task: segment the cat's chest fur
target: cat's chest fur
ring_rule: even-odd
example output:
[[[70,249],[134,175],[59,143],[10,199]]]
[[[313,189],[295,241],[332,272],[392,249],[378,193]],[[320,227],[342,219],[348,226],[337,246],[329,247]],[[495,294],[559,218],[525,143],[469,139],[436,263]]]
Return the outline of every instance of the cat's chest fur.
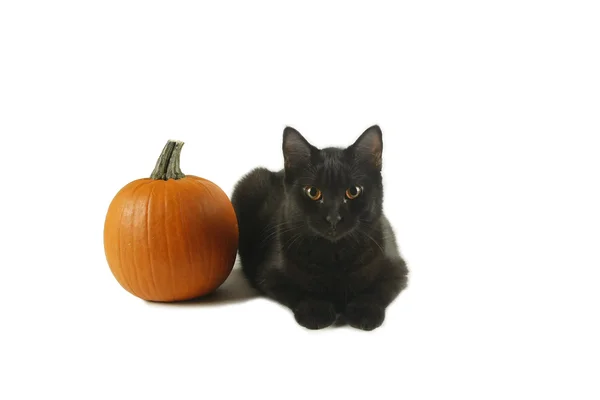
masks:
[[[320,239],[314,238],[282,249],[283,266],[287,275],[293,282],[309,292],[326,294],[334,300],[343,302],[348,294],[359,291],[370,283],[375,277],[375,271],[368,266],[378,257],[382,256],[381,249],[375,244],[352,238],[334,243]]]
[[[284,249],[284,254],[287,261],[290,261],[302,267],[319,271],[337,271],[341,273],[348,270],[353,270],[357,267],[366,263],[376,256],[373,246],[371,246],[349,240],[342,241],[335,243],[328,243],[323,240],[315,240],[305,240],[297,246],[293,246],[289,249]]]

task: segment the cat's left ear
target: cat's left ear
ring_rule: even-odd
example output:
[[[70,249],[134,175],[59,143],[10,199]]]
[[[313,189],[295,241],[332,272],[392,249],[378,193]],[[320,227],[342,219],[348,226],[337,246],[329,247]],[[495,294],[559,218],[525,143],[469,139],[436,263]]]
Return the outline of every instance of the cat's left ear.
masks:
[[[286,169],[292,169],[306,167],[310,163],[312,154],[315,148],[294,128],[287,126],[284,130],[282,148],[284,157],[284,161]]]
[[[382,166],[382,151],[383,147],[382,138],[382,133],[381,128],[377,125],[373,125],[364,131],[351,147],[356,159],[367,164],[368,165],[380,170]]]

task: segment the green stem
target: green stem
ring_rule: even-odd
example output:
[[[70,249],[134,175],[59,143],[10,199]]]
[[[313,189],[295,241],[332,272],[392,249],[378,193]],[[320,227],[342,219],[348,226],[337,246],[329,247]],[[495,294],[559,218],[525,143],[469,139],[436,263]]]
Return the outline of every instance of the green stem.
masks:
[[[151,179],[164,180],[174,179],[177,180],[185,177],[180,168],[180,155],[184,143],[181,141],[169,140],[163,149],[163,150],[150,177]]]

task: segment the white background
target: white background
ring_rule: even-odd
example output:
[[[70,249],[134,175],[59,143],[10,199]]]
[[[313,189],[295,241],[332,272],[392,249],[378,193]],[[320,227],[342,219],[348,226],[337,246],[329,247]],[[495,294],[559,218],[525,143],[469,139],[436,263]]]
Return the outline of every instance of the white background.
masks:
[[[3,1],[0,6],[0,118],[2,187],[1,252],[0,399],[135,399],[266,398],[461,399],[600,399],[599,254],[600,15],[596,1],[472,1],[344,2],[241,2],[123,1]],[[385,206],[411,270],[410,287],[389,307],[385,325],[370,333],[344,327],[312,332],[297,325],[288,309],[252,295],[236,269],[211,302],[184,305],[147,304],[124,291],[113,278],[104,257],[102,230],[108,204],[117,191],[130,181],[148,176],[167,138],[183,140],[182,170],[214,181],[230,195],[236,180],[254,166],[282,167],[281,136],[285,124],[295,127],[317,146],[348,145],[373,122],[384,131]]]

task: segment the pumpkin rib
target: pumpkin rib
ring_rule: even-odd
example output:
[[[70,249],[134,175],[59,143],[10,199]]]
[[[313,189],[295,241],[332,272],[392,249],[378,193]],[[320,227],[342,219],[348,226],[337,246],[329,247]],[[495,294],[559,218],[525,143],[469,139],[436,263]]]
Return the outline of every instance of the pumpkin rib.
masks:
[[[213,255],[214,254],[210,253],[208,263],[211,267],[208,270],[206,282],[212,282],[213,277],[214,273],[214,268],[212,268],[213,262]],[[209,194],[212,200],[214,200],[213,194],[202,183],[197,180],[193,180],[194,184],[198,184],[204,191],[204,192]],[[212,247],[212,239],[213,235],[208,236],[204,235],[203,238],[205,241],[209,240],[209,244],[204,243],[200,244],[204,246]],[[202,204],[203,209],[205,204]],[[207,288],[204,289],[207,290]]]
[[[190,244],[190,253],[197,262],[204,262],[204,259],[205,258],[193,253],[195,249],[203,248],[202,237],[201,232],[196,232],[198,228],[194,228],[195,235],[194,235]],[[193,180],[188,180],[183,187],[186,194],[191,198],[197,195],[194,190]],[[197,271],[194,267],[194,275],[201,281],[207,282],[206,268]],[[201,201],[198,201],[196,206],[200,208],[204,206]],[[205,290],[205,282],[201,288],[203,293]],[[200,276],[198,278],[198,272],[200,272]],[[202,211],[198,213],[203,214]]]
[[[130,230],[128,233],[131,244],[131,261],[133,266],[132,270],[135,271],[136,276],[136,280],[141,291],[140,279],[139,279],[137,266],[136,259],[136,240],[135,234]],[[133,203],[133,209],[131,215],[131,219],[130,223],[135,226],[135,221],[137,209],[137,198],[135,195],[141,185],[135,188],[132,195]]]
[[[214,231],[212,234],[205,236],[205,239],[208,243],[208,247],[213,247],[213,243]],[[214,276],[214,268],[210,267],[212,268],[208,268],[208,277],[207,281],[209,282],[213,282]],[[214,265],[214,253],[210,253],[209,255],[209,259],[208,261],[210,266]],[[214,198],[210,192],[202,185],[205,192],[209,194],[212,200]]]
[[[130,290],[134,295],[139,296],[139,295],[135,289],[133,289],[133,285],[131,283],[130,277],[125,272],[122,266],[123,262],[122,247],[122,235],[123,217],[126,204],[123,204],[121,208],[120,218],[119,219],[118,238],[117,242],[119,249],[118,254],[119,252],[118,263],[121,270],[123,282],[126,283]]]
[[[189,256],[189,242],[184,239],[187,235],[185,235],[186,230],[185,230],[183,218],[182,214],[183,210],[181,204],[181,192],[186,185],[176,187],[172,183],[169,188],[170,192],[175,194],[171,195],[172,204],[179,204],[178,211],[179,209],[179,216],[178,223],[172,220],[174,228],[175,226],[179,245],[177,252],[185,252],[187,255],[187,262],[185,270],[190,274],[184,279],[186,291],[186,297],[193,293],[193,288],[195,284],[194,273],[195,268],[192,267],[192,263]],[[184,264],[186,262],[180,259],[179,258],[180,264]],[[174,210],[177,207],[173,206]]]
[[[138,278],[140,285],[143,283],[147,293],[146,297],[156,293],[153,289],[153,285],[149,278],[146,272],[148,266],[142,263],[142,268],[137,268],[138,263],[134,261],[133,266],[137,273],[143,278],[143,282]],[[138,197],[142,197],[142,200],[147,203],[149,199],[144,191],[143,197],[138,194]],[[149,184],[150,191],[152,191],[155,185]],[[137,242],[137,235],[134,234],[135,241],[133,242]],[[133,256],[135,257],[139,256],[136,251]],[[137,226],[135,230],[137,231]]]
[[[122,264],[122,248],[121,243],[122,231],[121,233],[122,227],[122,222],[125,205],[122,203],[121,207],[119,219],[119,224],[117,238],[118,240],[116,241],[118,248],[118,267],[121,273],[121,277],[122,281],[121,283],[124,287],[124,288],[132,293],[137,296],[125,274]]]
[[[201,287],[203,294],[208,290],[209,274],[212,269],[212,265],[208,259],[207,261],[206,255],[199,257],[199,261],[203,263],[201,264],[208,267],[203,268],[201,278],[203,283]],[[195,243],[195,248],[198,249],[209,247],[206,241],[206,234],[200,230],[196,236],[194,241]],[[195,184],[195,179],[190,179],[185,190],[193,196],[198,196],[197,188]],[[203,223],[207,222],[206,220],[207,216],[204,210],[204,201],[198,201],[196,206],[200,208],[199,212],[203,217]]]
[[[169,241],[169,232],[167,232],[167,223],[168,209],[167,205],[168,199],[167,192],[168,194],[168,185],[165,185],[164,190],[164,203],[163,201],[164,210],[163,217],[164,229],[163,231],[165,235],[166,245],[166,249],[167,259],[169,267],[171,278],[171,298],[176,300],[176,293],[174,285],[174,266],[171,259],[171,255],[169,249],[170,248]]]
[[[155,186],[151,185],[150,194],[149,193],[146,209],[146,237],[147,249],[151,249],[150,242],[150,214],[151,208],[152,196],[154,192],[154,187]],[[152,279],[153,290],[156,295],[157,292],[157,288],[154,271],[154,267],[151,255],[149,250],[148,253],[148,258]]]
[[[186,240],[185,245],[187,254],[188,262],[188,266],[191,270],[191,282],[195,283],[196,274],[195,270],[196,269],[191,266],[193,265],[192,258],[191,249],[189,244]],[[183,210],[182,203],[181,190],[180,189],[177,193],[179,201],[179,206],[180,214],[179,212],[180,221],[180,225],[182,229],[184,228],[183,221]],[[189,284],[188,286],[188,291],[189,289]]]
[[[135,277],[135,281],[138,283],[138,287],[139,291],[143,296],[147,297],[148,293],[144,290],[142,288],[137,268],[136,262],[135,239],[134,235],[130,232],[128,232],[129,238],[131,242],[131,259],[133,267],[132,269],[134,272]],[[133,203],[133,207],[131,219],[130,223],[133,224],[135,223],[135,217],[137,208],[136,205],[137,199],[136,194],[143,185],[144,184],[140,184],[135,187],[132,192],[131,196]]]
[[[204,192],[208,194],[215,204],[220,204],[220,200],[215,197],[213,190],[220,190],[220,188],[215,184],[213,182],[203,178],[187,175],[195,179],[191,182],[193,182],[204,190]],[[215,268],[209,268],[209,275],[210,279],[206,280],[209,282],[213,282],[213,278],[215,273]],[[234,263],[235,263],[235,259],[232,255],[228,255],[227,260],[228,262],[233,258],[229,272],[230,273]],[[210,255],[210,264],[214,266],[214,255],[212,252]],[[211,235],[209,241],[210,239],[211,245],[215,238],[215,235]],[[224,221],[217,221],[217,224],[222,224]],[[224,195],[227,199],[228,197],[225,192],[223,192]],[[236,248],[235,254],[237,254],[237,243]]]
[[[135,278],[138,284],[138,289],[140,293],[142,293],[145,298],[148,298],[148,293],[152,292],[150,285],[147,278],[144,273],[139,274],[138,264],[136,261],[137,253],[138,253],[135,249],[135,245],[137,241],[137,237],[134,233],[130,233],[131,234],[132,250],[132,263],[133,269],[135,273]],[[149,186],[152,190],[153,186],[153,181],[149,181],[141,182],[133,191],[131,196],[133,200],[134,207],[132,219],[132,222],[135,226],[135,216],[138,208],[137,203],[140,197],[140,189]],[[137,192],[137,197],[135,195]]]
[[[195,249],[201,249],[207,245],[202,241],[204,236],[201,232],[201,227],[199,227],[194,229],[195,234],[190,244],[190,249],[192,256]],[[198,282],[203,282],[199,290],[203,294],[206,290],[206,283],[208,278],[207,269],[211,269],[210,267],[208,268],[202,268],[202,270],[198,269],[198,272],[194,267],[194,275],[198,278]],[[194,198],[198,196],[197,191],[194,185],[194,179],[188,175],[187,178],[186,183],[183,187],[184,191],[189,198]],[[202,265],[206,265],[205,256],[199,256],[196,254],[194,259],[198,262],[202,262]],[[194,205],[203,210],[203,201],[199,201]],[[205,215],[201,210],[199,214]],[[201,273],[199,277],[197,272]]]

